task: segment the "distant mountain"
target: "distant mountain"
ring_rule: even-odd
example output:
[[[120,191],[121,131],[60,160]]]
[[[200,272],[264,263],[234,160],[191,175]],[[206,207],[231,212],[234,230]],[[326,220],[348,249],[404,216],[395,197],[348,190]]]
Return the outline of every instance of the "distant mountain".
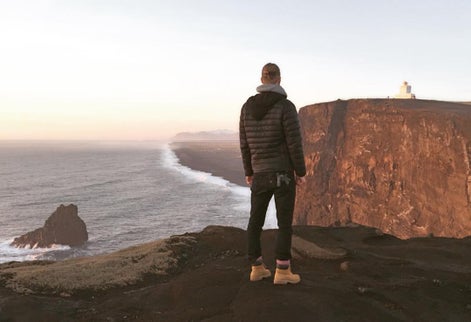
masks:
[[[182,132],[175,135],[172,139],[172,141],[207,141],[220,140],[218,141],[225,140],[238,140],[238,132],[233,131],[229,130],[216,130],[212,131],[190,132]]]

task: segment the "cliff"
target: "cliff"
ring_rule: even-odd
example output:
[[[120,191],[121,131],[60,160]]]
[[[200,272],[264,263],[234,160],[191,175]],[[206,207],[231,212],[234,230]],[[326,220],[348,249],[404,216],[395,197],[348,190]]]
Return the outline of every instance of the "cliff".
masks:
[[[471,109],[469,105],[448,102],[415,100],[371,99],[361,99],[317,104],[303,107],[299,113],[303,136],[308,175],[306,187],[299,190],[295,213],[295,223],[313,225],[344,225],[352,222],[379,228],[383,231],[402,238],[432,234],[436,236],[463,237],[471,234]]]

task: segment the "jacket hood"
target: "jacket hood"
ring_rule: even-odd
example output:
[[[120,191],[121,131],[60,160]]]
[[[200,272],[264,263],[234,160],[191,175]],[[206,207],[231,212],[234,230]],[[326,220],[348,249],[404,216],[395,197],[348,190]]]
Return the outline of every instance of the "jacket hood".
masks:
[[[257,88],[258,94],[249,98],[246,103],[248,113],[254,117],[258,121],[262,120],[271,108],[278,102],[282,100],[287,98],[286,92],[284,90],[281,86],[274,84],[267,85],[262,85]]]

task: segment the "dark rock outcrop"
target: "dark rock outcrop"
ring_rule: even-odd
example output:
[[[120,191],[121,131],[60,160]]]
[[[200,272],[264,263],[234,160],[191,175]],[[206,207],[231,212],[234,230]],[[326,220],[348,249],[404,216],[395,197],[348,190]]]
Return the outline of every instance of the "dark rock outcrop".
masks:
[[[299,114],[302,128],[308,173],[306,188],[299,189],[295,213],[295,223],[327,226],[354,223],[375,227],[401,238],[429,235],[453,237],[471,236],[471,109],[469,105],[447,102],[416,100],[360,99],[317,104],[302,108]]]
[[[60,205],[56,210],[46,221],[44,226],[14,239],[11,245],[17,247],[35,247],[46,248],[50,247],[54,244],[58,244],[72,246],[79,246],[85,243],[88,239],[88,234],[85,223],[78,215],[78,209],[76,205],[71,204],[68,206]]]
[[[211,226],[198,233],[187,233],[162,240],[135,246],[113,253],[53,262],[35,261],[0,264],[0,321],[281,321],[428,321],[471,321],[471,258],[469,254],[471,238],[419,238],[401,240],[390,235],[378,233],[378,229],[352,225],[352,227],[332,227],[294,226],[293,247],[297,252],[292,269],[301,275],[301,284],[273,287],[273,277],[255,283],[249,281],[250,267],[246,257],[246,231],[232,227]],[[264,230],[262,236],[264,261],[273,273],[275,262],[276,230]]]

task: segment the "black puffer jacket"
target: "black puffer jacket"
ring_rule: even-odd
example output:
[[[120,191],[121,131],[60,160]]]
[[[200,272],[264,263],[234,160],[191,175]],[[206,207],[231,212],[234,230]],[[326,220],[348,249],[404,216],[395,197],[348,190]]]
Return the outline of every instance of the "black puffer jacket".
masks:
[[[241,110],[239,127],[240,139],[240,145],[245,173],[246,176],[251,176],[255,173],[267,172],[290,171],[294,170],[297,176],[304,176],[306,172],[303,150],[298,117],[296,109],[293,103],[286,99],[285,95],[276,92],[267,91],[258,94],[249,98]]]

